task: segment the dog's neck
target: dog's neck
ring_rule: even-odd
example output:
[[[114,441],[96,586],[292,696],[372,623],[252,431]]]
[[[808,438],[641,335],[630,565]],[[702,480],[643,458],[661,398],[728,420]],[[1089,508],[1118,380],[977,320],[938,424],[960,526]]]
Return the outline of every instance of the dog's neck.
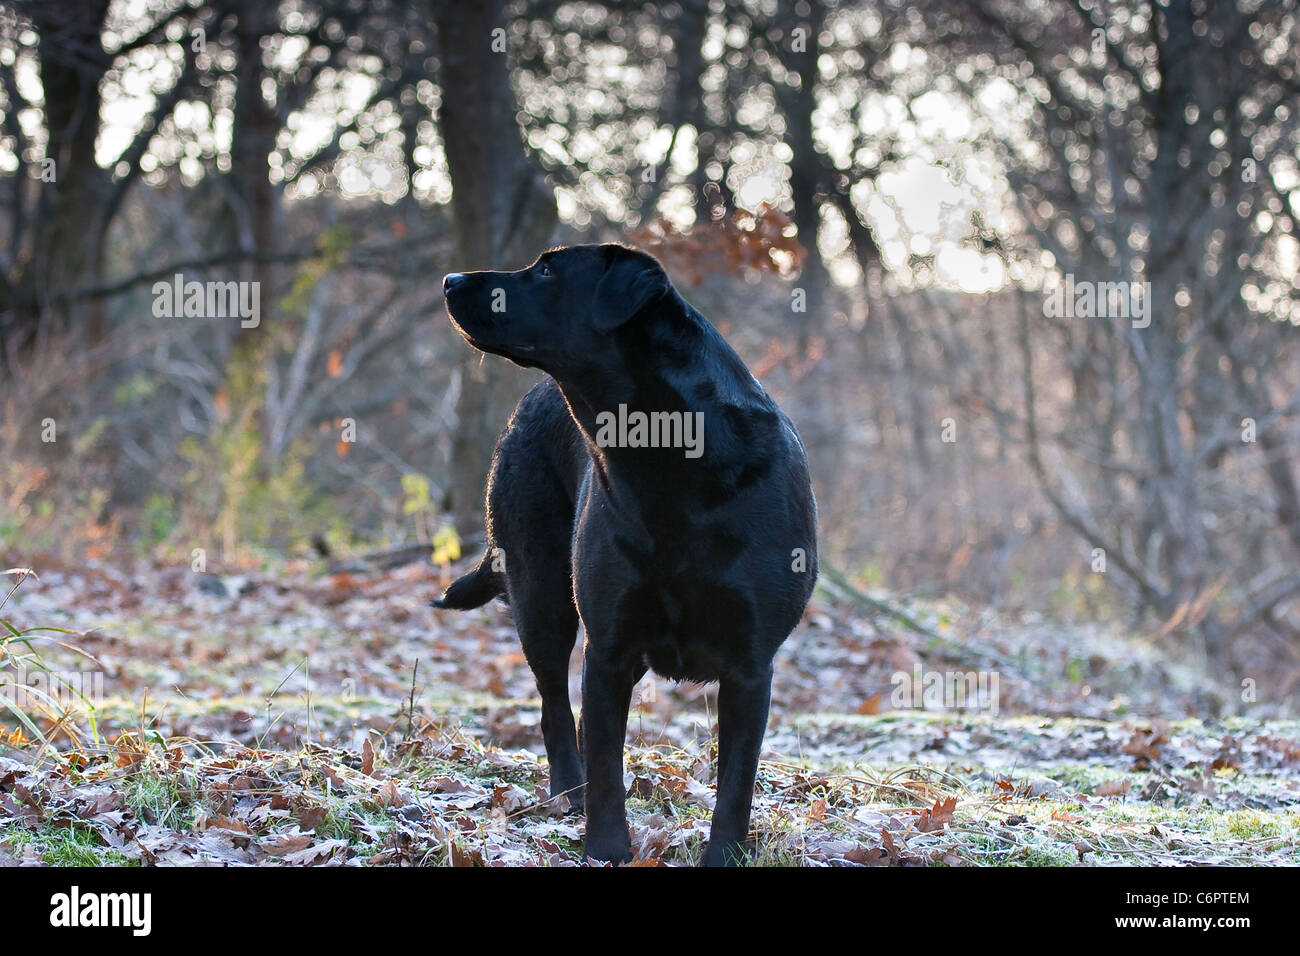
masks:
[[[650,481],[666,481],[687,486],[696,481],[711,481],[711,473],[737,451],[735,437],[729,433],[728,412],[754,408],[775,411],[775,406],[738,356],[709,322],[674,291],[616,333],[620,362],[575,371],[556,379],[575,421],[583,434],[602,485],[607,488]],[[682,448],[629,447],[600,440],[609,436],[610,421],[622,422],[625,412],[690,416],[689,424],[699,427],[700,453],[689,458]],[[655,469],[644,467],[646,453],[657,455]],[[709,376],[700,375],[699,362],[710,364]],[[645,360],[653,354],[658,361]]]
[[[597,442],[601,416],[606,413],[617,413],[620,407],[643,412],[682,412],[702,410],[683,386],[685,376],[680,373],[698,356],[712,327],[674,292],[647,306],[614,334],[617,362],[603,361],[555,377],[575,420],[590,444],[601,452],[613,452],[621,449],[600,447]],[[657,356],[657,361],[648,361],[650,355]]]

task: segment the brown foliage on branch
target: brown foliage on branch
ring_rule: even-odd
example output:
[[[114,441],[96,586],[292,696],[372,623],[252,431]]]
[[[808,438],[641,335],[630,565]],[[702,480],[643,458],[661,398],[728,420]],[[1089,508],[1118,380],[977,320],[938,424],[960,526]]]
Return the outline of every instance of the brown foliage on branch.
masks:
[[[677,228],[662,216],[629,233],[629,239],[658,258],[675,274],[687,277],[692,285],[699,286],[708,274],[741,275],[753,272],[772,272],[787,278],[798,273],[808,253],[798,240],[792,219],[764,202],[753,212],[738,208],[707,223],[698,223],[684,230]]]

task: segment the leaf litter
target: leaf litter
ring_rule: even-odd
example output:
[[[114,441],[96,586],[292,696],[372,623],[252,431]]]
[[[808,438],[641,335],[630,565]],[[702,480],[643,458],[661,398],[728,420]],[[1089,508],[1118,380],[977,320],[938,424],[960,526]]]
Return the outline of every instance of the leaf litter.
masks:
[[[446,582],[437,570],[419,563],[375,573],[322,575],[308,562],[290,563],[272,573],[243,569],[219,590],[185,569],[48,566],[5,609],[23,626],[54,625],[75,632],[68,642],[95,658],[105,685],[94,714],[98,737],[54,754],[37,748],[14,723],[0,730],[0,862],[45,866],[61,840],[88,836],[97,862],[107,865],[450,866],[580,866],[584,821],[565,797],[549,800],[535,688],[505,607],[437,616],[422,606]],[[1064,629],[1030,617],[1004,621],[937,602],[908,610],[932,633],[916,633],[819,595],[777,659],[772,715],[755,800],[752,839],[758,864],[819,866],[1246,864],[1300,862],[1300,726],[1284,705],[1238,705],[1237,676],[1203,673],[1148,643],[1089,628]],[[639,686],[630,723],[625,777],[635,865],[687,865],[701,857],[716,795],[714,689],[650,681]],[[896,708],[897,678],[918,670],[997,673],[997,710]],[[53,646],[41,652],[47,667],[84,670],[84,660]],[[575,653],[570,696],[578,700],[580,664]]]

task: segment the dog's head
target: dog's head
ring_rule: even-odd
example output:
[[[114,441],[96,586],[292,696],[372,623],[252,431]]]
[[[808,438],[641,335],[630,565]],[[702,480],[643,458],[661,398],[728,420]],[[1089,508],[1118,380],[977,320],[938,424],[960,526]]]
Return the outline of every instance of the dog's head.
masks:
[[[571,246],[543,253],[531,266],[516,272],[451,273],[444,278],[444,294],[451,321],[471,345],[483,351],[503,356],[522,366],[534,366],[552,374],[603,361],[614,349],[613,338],[618,330],[654,301],[672,291],[671,283],[658,261],[648,254],[617,244]]]

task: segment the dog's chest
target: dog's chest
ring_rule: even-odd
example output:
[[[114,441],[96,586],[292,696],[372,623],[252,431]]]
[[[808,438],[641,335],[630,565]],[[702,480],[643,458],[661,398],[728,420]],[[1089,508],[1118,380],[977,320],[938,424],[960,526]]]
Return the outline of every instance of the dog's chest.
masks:
[[[574,552],[575,589],[579,609],[589,638],[608,652],[642,663],[664,677],[682,680],[710,681],[748,667],[755,658],[757,604],[752,582],[737,565],[743,548],[733,534],[696,531],[694,535],[647,538],[607,525],[577,535]]]

